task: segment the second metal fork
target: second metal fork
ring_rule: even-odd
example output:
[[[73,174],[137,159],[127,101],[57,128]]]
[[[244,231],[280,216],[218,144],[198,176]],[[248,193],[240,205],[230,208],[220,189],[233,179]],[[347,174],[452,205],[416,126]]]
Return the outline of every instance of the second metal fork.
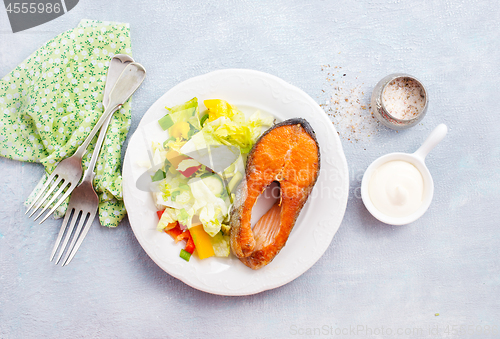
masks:
[[[61,161],[46,181],[42,188],[28,208],[27,213],[33,208],[29,218],[39,209],[43,206],[42,210],[35,219],[36,220],[41,216],[53,205],[51,209],[40,222],[41,225],[67,198],[79,182],[83,172],[81,162],[82,158],[85,153],[87,148],[91,141],[108,117],[124,104],[140,85],[144,79],[145,73],[144,66],[133,62],[128,64],[117,80],[110,94],[110,103],[98,121],[94,126],[90,133],[72,156]]]
[[[66,254],[62,262],[62,266],[67,265],[72,259],[76,253],[87,234],[95,218],[98,209],[99,199],[93,187],[94,171],[95,166],[112,117],[112,114],[106,120],[102,126],[91,157],[87,170],[84,175],[80,184],[76,187],[71,196],[65,216],[55,244],[51,254],[50,260],[53,260],[59,247],[59,253],[56,259],[58,265],[65,251]],[[129,63],[134,62],[132,58],[127,55],[115,55],[112,59],[108,69],[106,85],[104,91],[103,105],[106,110],[109,104],[109,96],[111,89],[116,82],[119,76]],[[71,244],[67,245],[71,238]],[[64,240],[61,244],[64,235]]]

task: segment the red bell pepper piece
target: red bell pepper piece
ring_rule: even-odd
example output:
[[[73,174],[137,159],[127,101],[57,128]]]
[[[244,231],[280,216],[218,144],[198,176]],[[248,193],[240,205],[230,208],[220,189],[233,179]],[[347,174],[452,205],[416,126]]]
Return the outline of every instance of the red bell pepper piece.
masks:
[[[175,227],[164,231],[168,234],[174,239],[176,243],[182,240],[186,240],[186,245],[184,250],[192,255],[195,249],[195,244],[193,239],[189,231],[189,230],[182,231],[178,222],[176,222],[176,226]]]
[[[179,225],[177,221],[175,227],[168,230],[165,230],[165,232],[171,236],[176,242],[178,241],[177,238],[179,235],[183,233],[183,231],[181,230]]]
[[[189,233],[189,237],[186,245],[185,250],[190,253],[193,254],[193,253],[195,249],[195,245],[192,237],[188,230],[187,232]]]
[[[188,232],[187,230],[183,232],[176,237],[175,241],[177,242],[183,240],[188,240],[190,236],[189,234],[189,230]]]
[[[184,171],[178,171],[187,178],[188,178],[194,174],[201,166],[202,165],[197,165],[199,166],[191,167],[188,168]]]

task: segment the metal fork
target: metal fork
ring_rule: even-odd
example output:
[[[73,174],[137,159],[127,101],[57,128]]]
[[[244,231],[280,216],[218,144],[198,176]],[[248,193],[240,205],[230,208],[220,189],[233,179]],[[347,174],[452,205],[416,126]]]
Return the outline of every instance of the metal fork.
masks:
[[[34,220],[37,220],[53,204],[52,208],[40,222],[41,225],[67,198],[75,188],[81,179],[83,170],[81,162],[88,146],[107,118],[126,102],[133,93],[138,88],[145,76],[145,71],[142,65],[135,63],[130,63],[121,74],[110,94],[110,104],[93,128],[88,136],[83,142],[72,156],[60,162],[46,181],[42,188],[28,208],[26,214],[35,206],[29,217],[30,217],[45,204],[42,210]],[[55,201],[62,193],[62,197]],[[56,194],[52,193],[57,189]]]
[[[64,252],[72,233],[73,235],[71,242],[66,251],[66,255],[62,263],[62,267],[66,265],[70,262],[83,241],[94,219],[98,209],[99,199],[92,185],[94,176],[93,170],[86,170],[83,180],[75,189],[71,196],[63,222],[54,247],[52,251],[50,261],[54,259],[57,250],[61,242],[63,235],[66,229],[66,234],[57,258],[55,263],[58,264]],[[94,154],[99,154],[99,152],[94,152],[92,158],[90,166],[94,166],[97,158]],[[79,220],[76,230],[74,231],[77,220]],[[67,225],[71,217],[71,224]]]
[[[56,260],[56,266],[60,261],[65,250],[66,254],[62,262],[62,266],[67,265],[73,258],[87,234],[97,213],[99,201],[98,197],[93,187],[93,181],[95,174],[93,171],[97,161],[112,115],[110,115],[102,126],[87,169],[80,184],[76,187],[71,196],[63,222],[50,257],[50,261],[53,260],[64,235],[64,240]],[[134,61],[130,56],[117,54],[111,60],[108,69],[107,76],[107,80],[104,91],[103,102],[104,109],[108,108],[110,91],[114,86],[119,76],[129,63]],[[70,244],[67,248],[67,244],[70,238],[72,239]],[[78,227],[74,230],[78,220]],[[72,222],[68,225],[70,218]]]

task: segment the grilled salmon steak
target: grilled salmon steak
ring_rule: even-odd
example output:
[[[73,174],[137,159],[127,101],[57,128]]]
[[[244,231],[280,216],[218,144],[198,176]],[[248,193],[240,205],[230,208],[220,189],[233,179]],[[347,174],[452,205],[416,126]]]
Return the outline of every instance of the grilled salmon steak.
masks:
[[[310,194],[319,174],[320,164],[320,150],[313,130],[306,120],[299,118],[295,118],[278,123],[265,132],[256,143],[248,156],[245,176],[237,190],[236,196],[231,214],[231,235],[230,240],[233,253],[247,266],[253,269],[258,269],[270,263],[284,246],[300,212]],[[252,209],[258,198],[272,182],[278,182],[280,189],[280,196],[277,202],[259,220],[252,229],[251,224]]]

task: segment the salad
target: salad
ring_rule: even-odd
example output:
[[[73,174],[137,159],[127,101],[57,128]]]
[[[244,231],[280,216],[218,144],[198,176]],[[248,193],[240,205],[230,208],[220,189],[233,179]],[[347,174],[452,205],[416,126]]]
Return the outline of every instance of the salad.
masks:
[[[273,124],[274,118],[270,115],[257,110],[248,118],[239,109],[220,99],[203,100],[204,106],[208,109],[200,112],[197,97],[172,108],[165,107],[168,113],[157,122],[163,131],[162,140],[153,141],[151,147],[152,159],[149,171],[151,179],[151,188],[159,219],[157,229],[172,236],[176,242],[186,241],[185,248],[181,250],[180,257],[188,261],[195,250],[200,260],[212,256],[227,257],[230,252],[229,236],[230,232],[229,219],[234,196],[233,192],[244,176],[246,157],[261,134]]]

